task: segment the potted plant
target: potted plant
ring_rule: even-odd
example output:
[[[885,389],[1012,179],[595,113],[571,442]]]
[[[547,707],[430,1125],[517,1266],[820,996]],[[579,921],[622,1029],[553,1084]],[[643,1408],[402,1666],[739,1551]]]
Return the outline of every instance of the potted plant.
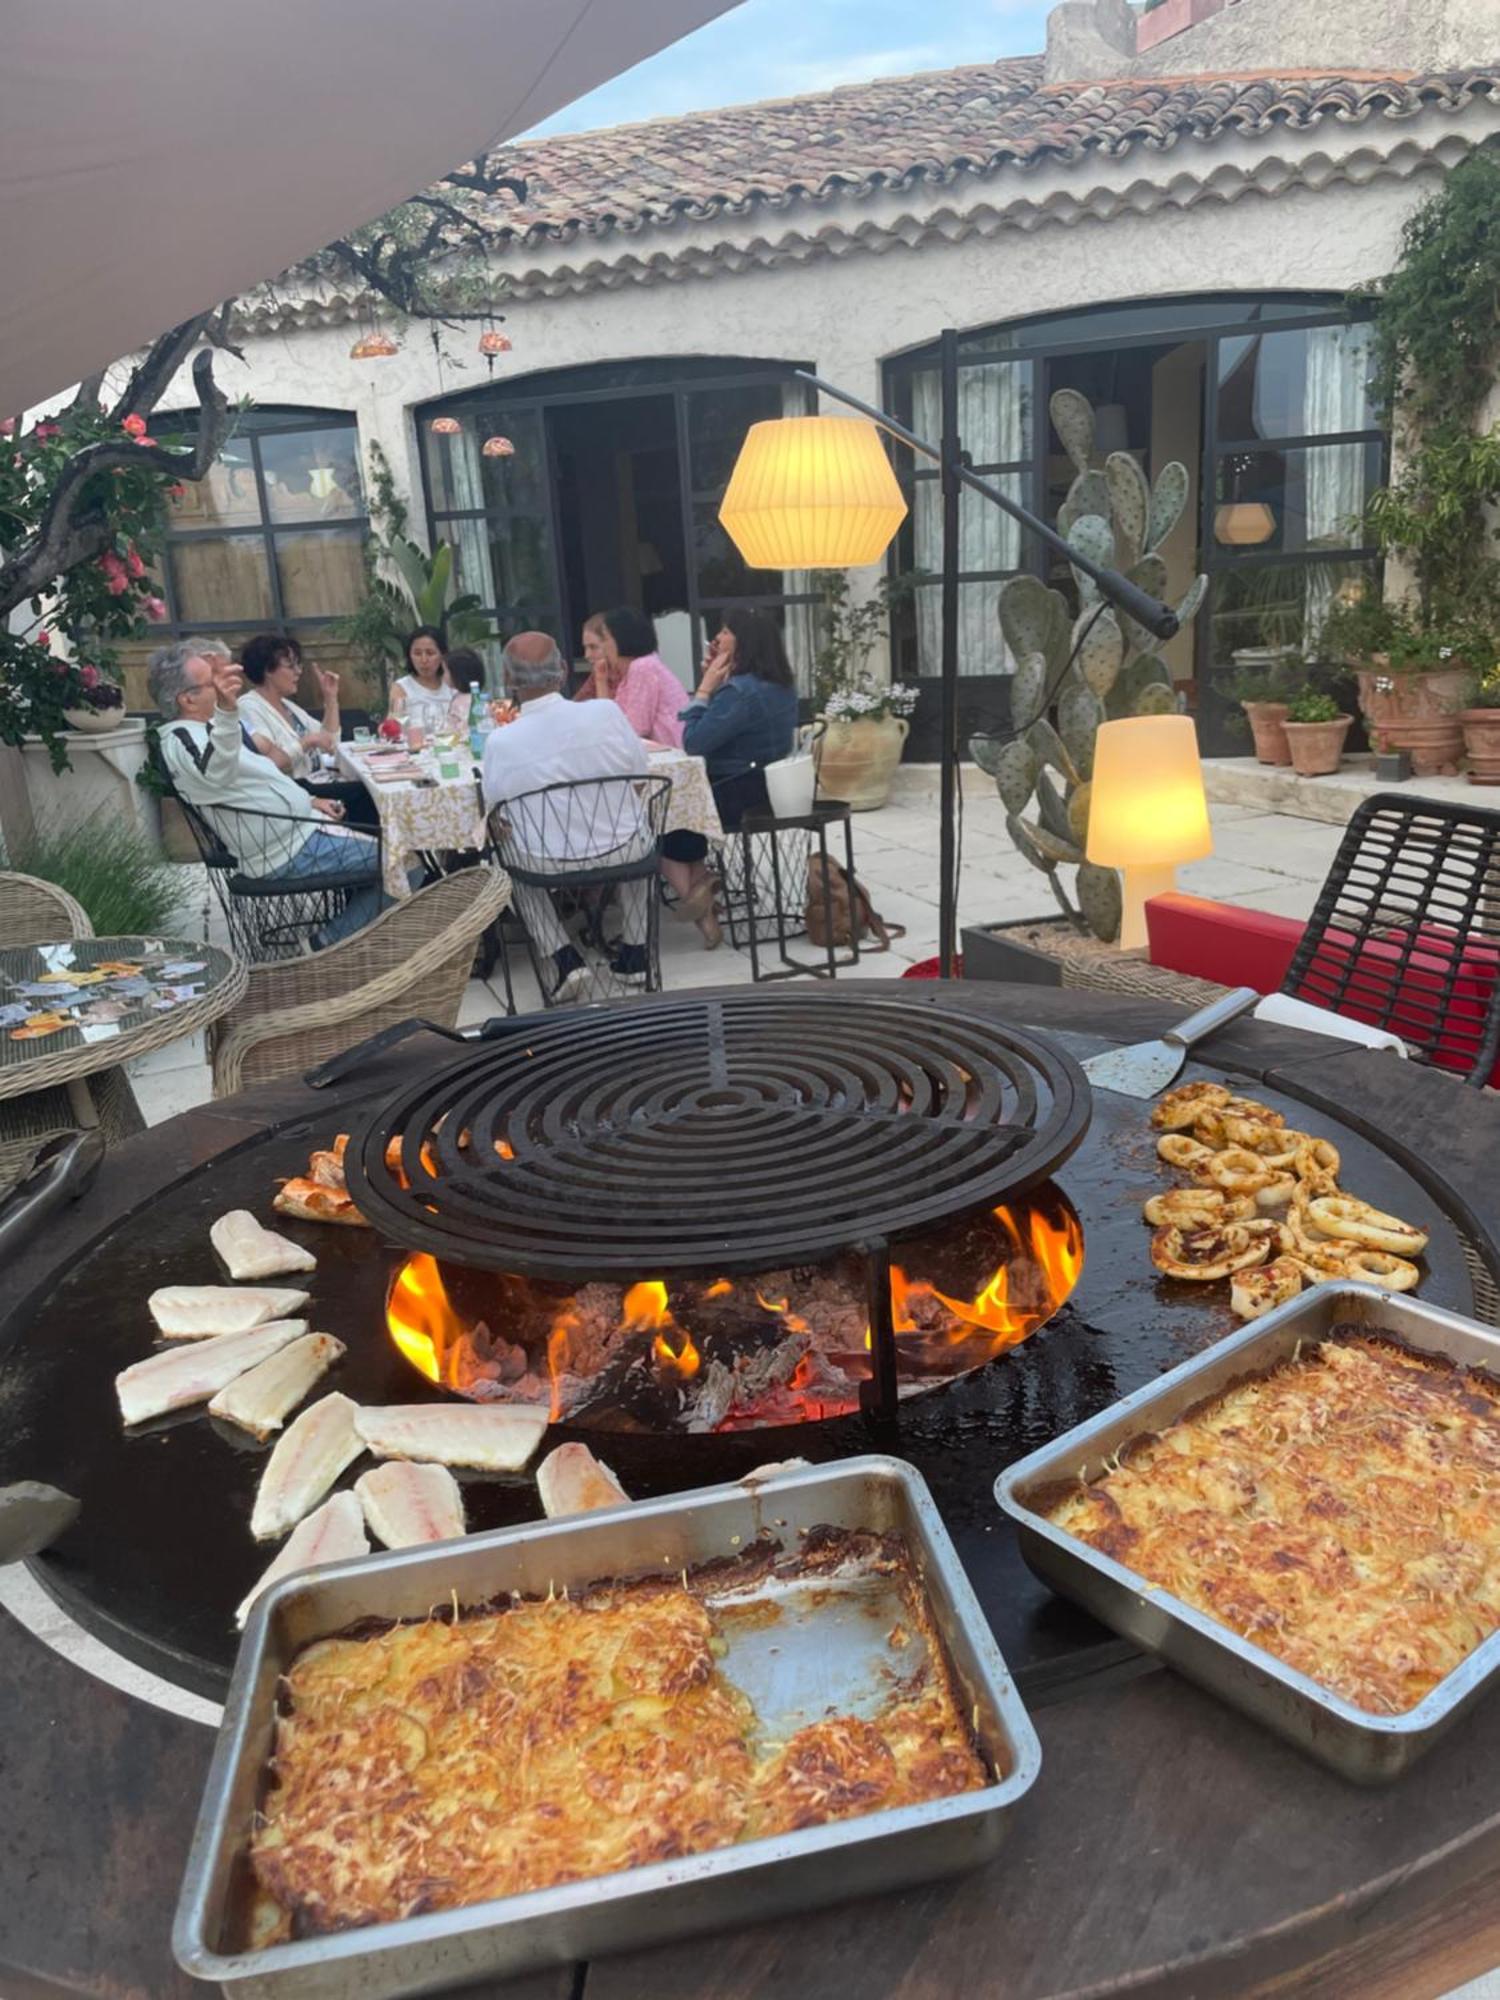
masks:
[[[1338,770],[1342,757],[1344,742],[1354,717],[1341,712],[1331,697],[1309,685],[1302,688],[1289,703],[1284,726],[1293,767],[1299,776],[1312,777],[1330,774]]]
[[[63,716],[69,728],[84,733],[101,733],[118,727],[125,717],[124,694],[119,685],[107,679],[91,664],[83,664],[72,669],[64,688]]]
[[[918,698],[918,689],[902,683],[879,684],[865,674],[826,696],[819,719],[824,726],[815,746],[819,790],[824,798],[842,800],[855,811],[875,810],[886,803]]]
[[[1468,706],[1460,714],[1471,784],[1500,784],[1500,663],[1478,679],[1471,693]]]
[[[1232,655],[1233,667],[1221,680],[1226,696],[1241,705],[1250,726],[1257,761],[1265,765],[1288,766],[1292,760],[1284,729],[1288,699],[1294,684],[1294,673],[1302,664],[1294,647],[1287,646],[1239,649]]]
[[[814,700],[821,731],[815,743],[819,791],[824,798],[846,801],[854,811],[879,809],[887,800],[918,699],[918,689],[902,683],[878,683],[867,666],[872,651],[885,631],[890,609],[911,590],[912,578],[882,578],[872,598],[851,604],[847,574],[836,571],[825,573],[820,582],[822,639],[814,664]]]

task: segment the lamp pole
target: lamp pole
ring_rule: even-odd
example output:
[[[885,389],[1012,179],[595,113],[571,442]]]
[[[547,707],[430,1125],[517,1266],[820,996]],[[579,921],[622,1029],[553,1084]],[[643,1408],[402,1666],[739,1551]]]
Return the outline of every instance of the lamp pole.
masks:
[[[1104,598],[1161,640],[1171,639],[1180,628],[1176,613],[1127,577],[1082,555],[1051,527],[964,464],[957,411],[957,334],[950,328],[939,337],[941,443],[933,445],[884,412],[808,371],[797,371],[797,378],[831,399],[853,409],[913,451],[939,465],[942,510],[942,566],[940,584],[942,620],[940,737],[939,970],[944,978],[952,975],[957,913],[955,804],[958,769],[958,719],[957,714],[959,523],[960,496],[965,487],[1001,508],[1048,548],[1093,580]]]

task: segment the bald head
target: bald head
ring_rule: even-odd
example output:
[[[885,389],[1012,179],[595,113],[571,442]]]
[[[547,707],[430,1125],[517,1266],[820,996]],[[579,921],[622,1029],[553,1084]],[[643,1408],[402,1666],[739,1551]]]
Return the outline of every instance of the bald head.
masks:
[[[531,631],[518,634],[507,642],[502,651],[502,664],[507,690],[520,702],[560,689],[565,676],[565,667],[557,647],[552,638],[543,632]]]

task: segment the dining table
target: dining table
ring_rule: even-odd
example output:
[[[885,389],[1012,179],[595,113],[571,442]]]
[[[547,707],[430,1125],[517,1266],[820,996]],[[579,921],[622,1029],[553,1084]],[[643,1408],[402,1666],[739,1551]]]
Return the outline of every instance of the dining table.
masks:
[[[380,818],[384,890],[393,901],[410,895],[410,873],[423,855],[478,850],[486,841],[478,763],[467,746],[424,745],[419,751],[371,743],[343,742],[338,749],[338,768],[345,777],[363,783]],[[717,843],[724,835],[704,760],[674,748],[652,748],[647,759],[651,775],[666,775],[672,783],[665,832],[690,831]]]

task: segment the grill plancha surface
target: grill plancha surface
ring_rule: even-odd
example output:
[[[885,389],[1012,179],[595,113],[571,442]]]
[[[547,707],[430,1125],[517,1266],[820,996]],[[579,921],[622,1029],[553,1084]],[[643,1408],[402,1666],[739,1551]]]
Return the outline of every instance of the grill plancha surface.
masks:
[[[194,1409],[132,1434],[122,1432],[112,1390],[114,1372],[152,1350],[146,1296],[160,1284],[223,1281],[207,1240],[210,1222],[229,1209],[246,1206],[269,1223],[276,1179],[304,1171],[308,1152],[333,1137],[327,1115],[245,1143],[158,1197],[60,1274],[44,1295],[18,1303],[0,1331],[0,1480],[39,1478],[81,1498],[81,1516],[32,1568],[79,1621],[129,1657],[212,1699],[221,1699],[235,1651],[234,1608],[272,1555],[248,1533],[253,1496],[268,1449]],[[925,1476],[989,1621],[1030,1700],[1135,1652],[1032,1577],[990,1495],[996,1473],[1234,1330],[1226,1288],[1161,1282],[1150,1267],[1140,1201],[1164,1184],[1141,1106],[1101,1092],[1087,1138],[1055,1179],[1077,1208],[1085,1230],[1085,1269],[1071,1301],[1029,1341],[964,1379],[905,1405],[889,1433],[858,1418],[729,1436],[674,1437],[553,1427],[540,1449],[574,1436],[588,1440],[638,1499],[740,1477],[756,1465],[796,1455],[821,1463],[872,1450],[895,1450]],[[322,1385],[371,1404],[439,1399],[388,1341],[382,1320],[387,1276],[400,1257],[370,1231],[274,1219],[276,1228],[316,1251],[309,1324],[343,1339],[349,1350]],[[1335,1139],[1345,1156],[1344,1184],[1383,1209],[1433,1226],[1422,1298],[1466,1312],[1473,1303],[1455,1231],[1408,1175],[1377,1150],[1284,1094],[1247,1085],[1307,1130]],[[461,1477],[472,1531],[522,1525],[541,1515],[531,1473]],[[349,1486],[370,1461],[360,1460],[339,1481]],[[1080,1054],[1099,1043],[1077,1037]]]

